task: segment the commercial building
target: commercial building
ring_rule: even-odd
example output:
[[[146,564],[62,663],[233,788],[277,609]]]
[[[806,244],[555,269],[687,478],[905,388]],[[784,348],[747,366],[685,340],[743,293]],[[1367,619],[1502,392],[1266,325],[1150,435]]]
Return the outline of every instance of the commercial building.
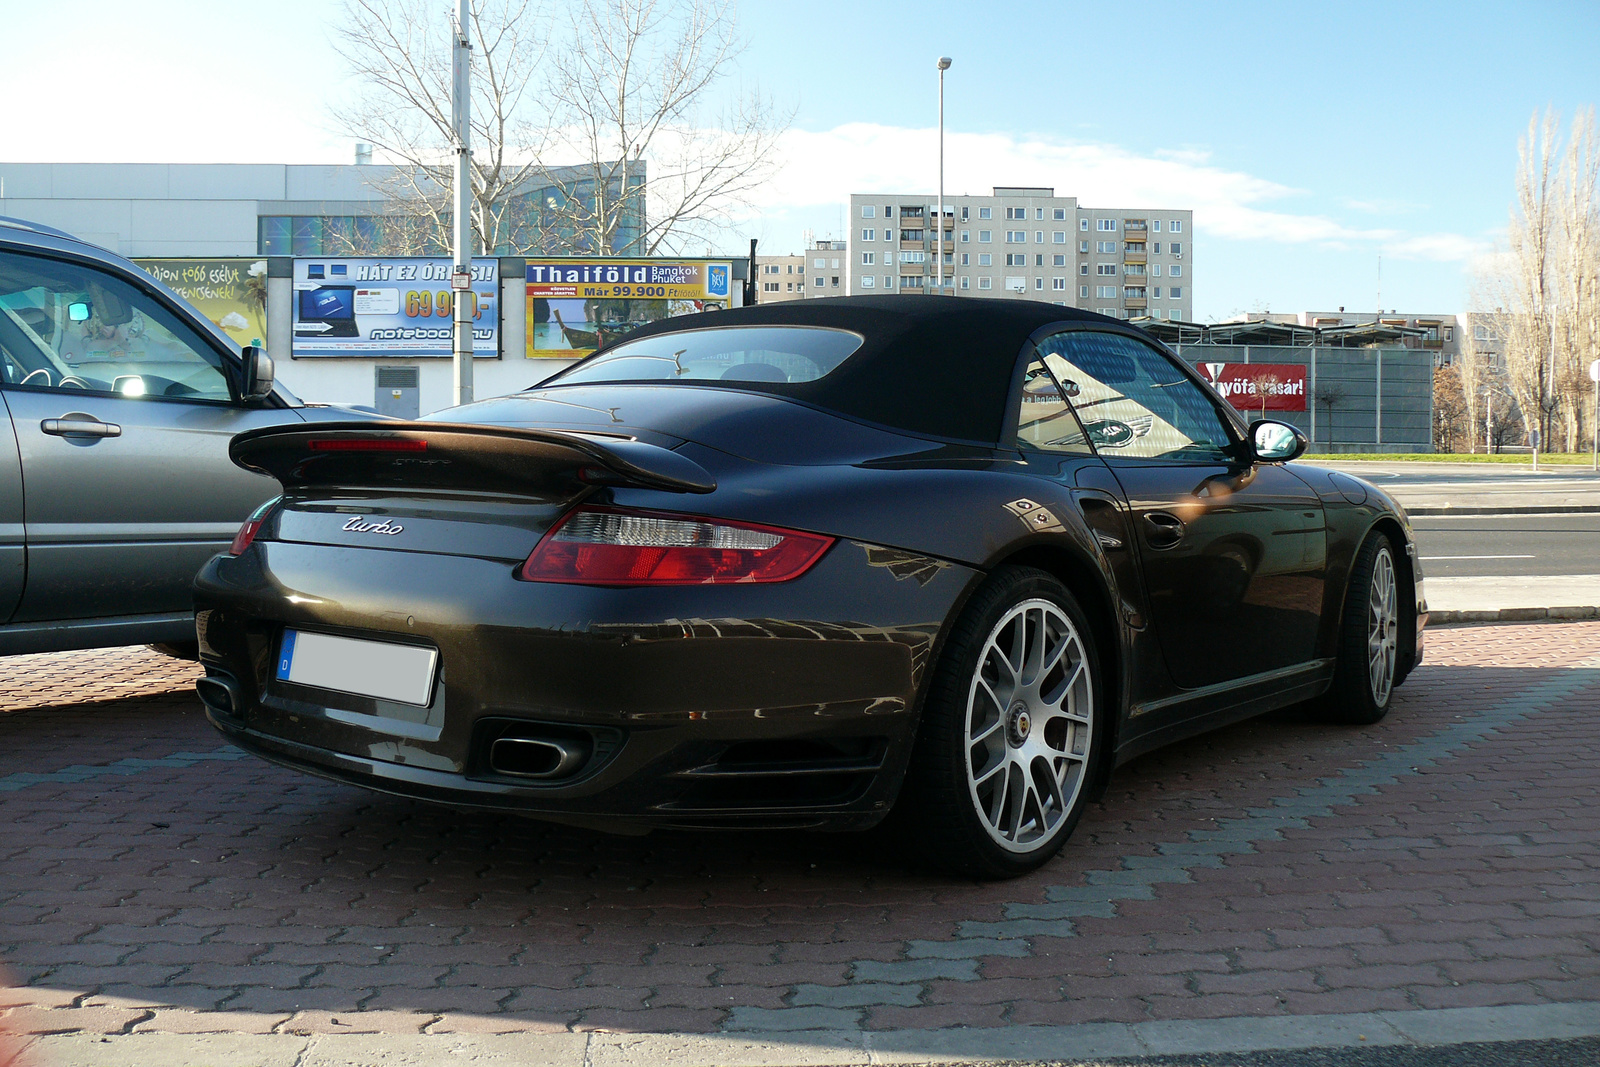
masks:
[[[995,187],[990,196],[946,195],[942,223],[936,228],[937,198],[923,194],[856,194],[851,196],[847,288],[850,293],[884,292],[940,293],[956,296],[1008,296],[1042,300],[1118,317],[1193,321],[1193,222],[1191,210],[1159,208],[1089,208],[1046,187]],[[943,264],[934,266],[938,230],[943,229]]]

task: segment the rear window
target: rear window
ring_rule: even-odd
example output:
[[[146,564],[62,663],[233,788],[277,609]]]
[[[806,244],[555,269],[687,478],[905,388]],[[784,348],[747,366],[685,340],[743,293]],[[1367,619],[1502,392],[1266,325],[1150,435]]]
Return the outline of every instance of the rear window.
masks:
[[[784,326],[751,326],[714,328],[661,334],[624,343],[579,364],[545,384],[576,384],[649,381],[655,382],[806,383],[825,377],[861,347],[865,339],[855,332],[831,328]]]

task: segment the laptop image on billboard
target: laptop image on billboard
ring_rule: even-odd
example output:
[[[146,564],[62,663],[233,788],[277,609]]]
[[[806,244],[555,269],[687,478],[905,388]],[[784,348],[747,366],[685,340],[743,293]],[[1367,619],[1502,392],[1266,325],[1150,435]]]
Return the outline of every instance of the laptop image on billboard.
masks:
[[[298,291],[296,336],[315,337],[356,337],[360,334],[355,321],[353,287],[332,286]]]

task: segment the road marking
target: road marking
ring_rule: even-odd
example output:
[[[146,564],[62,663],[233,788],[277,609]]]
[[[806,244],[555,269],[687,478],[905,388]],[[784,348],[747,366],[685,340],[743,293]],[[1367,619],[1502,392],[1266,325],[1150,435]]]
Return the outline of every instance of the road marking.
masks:
[[[1421,561],[1466,560],[1515,559],[1532,559],[1538,557],[1531,555],[1462,555],[1421,557]]]

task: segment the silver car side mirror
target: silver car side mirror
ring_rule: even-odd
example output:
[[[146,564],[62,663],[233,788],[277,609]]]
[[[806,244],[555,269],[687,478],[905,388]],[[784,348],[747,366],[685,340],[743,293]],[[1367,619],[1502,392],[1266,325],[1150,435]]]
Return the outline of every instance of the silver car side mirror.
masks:
[[[244,376],[242,395],[245,400],[257,400],[265,398],[272,392],[274,380],[274,366],[271,357],[261,348],[254,346],[245,346],[242,351],[242,361]]]
[[[1250,438],[1254,460],[1266,462],[1284,462],[1292,460],[1304,453],[1308,445],[1306,436],[1294,426],[1274,420],[1259,420],[1250,425]]]

